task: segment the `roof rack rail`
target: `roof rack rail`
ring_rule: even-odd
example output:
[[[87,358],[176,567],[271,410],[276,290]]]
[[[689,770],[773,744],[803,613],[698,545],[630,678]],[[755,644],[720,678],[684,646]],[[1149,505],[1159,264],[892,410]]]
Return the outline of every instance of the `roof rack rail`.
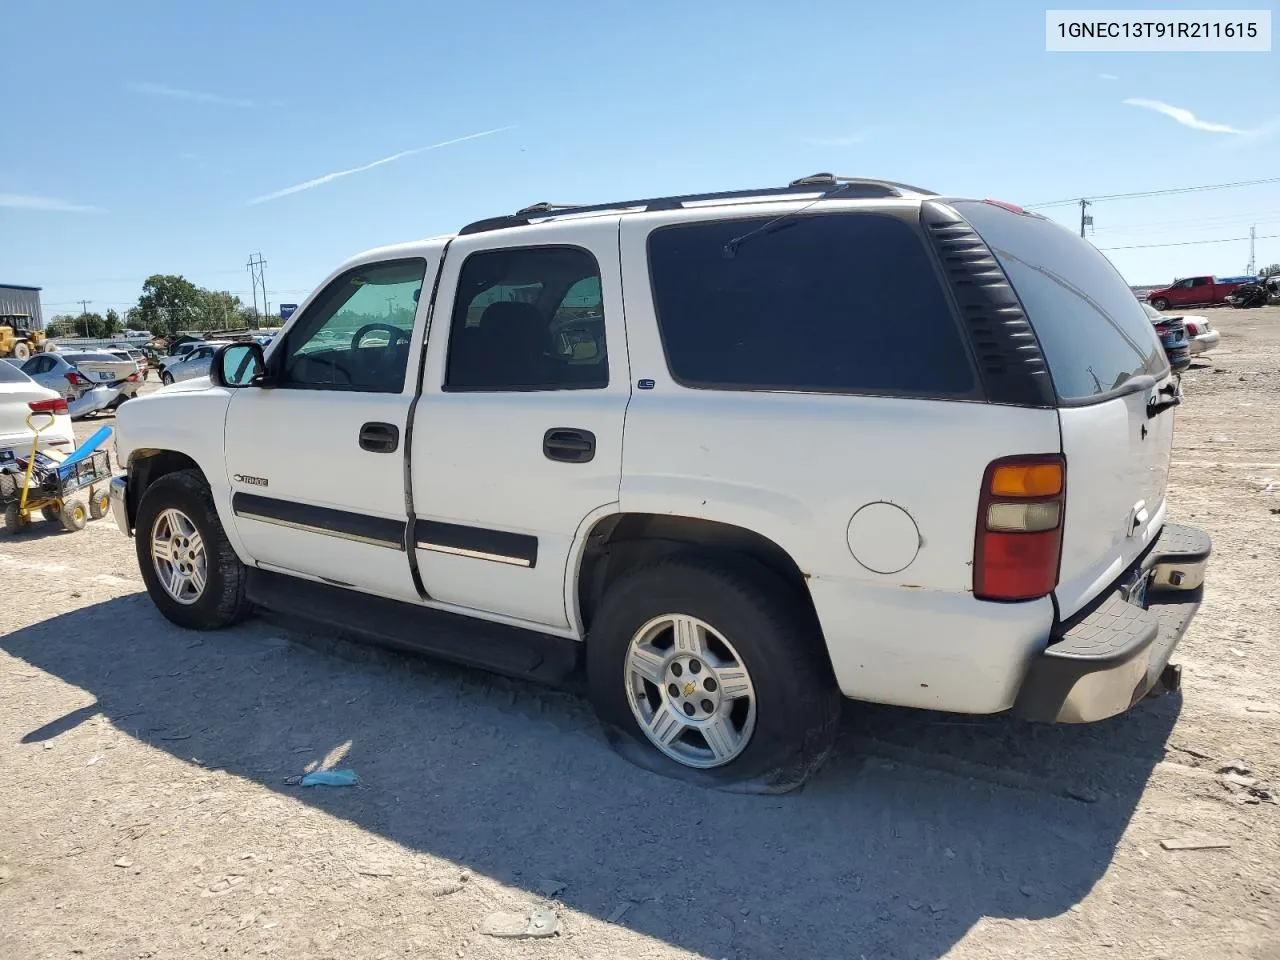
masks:
[[[841,177],[826,172],[792,181],[788,186],[682,195],[586,205],[559,205],[543,202],[524,207],[514,214],[482,219],[466,225],[459,232],[460,236],[531,224],[535,221],[558,216],[618,211],[641,212],[679,209],[686,204],[743,199],[782,197],[799,194],[811,194],[819,190],[840,187],[839,199],[863,198],[868,199],[899,197],[908,192],[936,195],[933,191],[891,181],[867,178]]]

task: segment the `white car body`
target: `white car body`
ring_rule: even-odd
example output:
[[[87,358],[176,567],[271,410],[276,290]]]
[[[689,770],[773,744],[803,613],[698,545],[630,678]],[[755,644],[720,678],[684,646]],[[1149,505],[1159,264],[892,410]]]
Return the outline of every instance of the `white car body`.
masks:
[[[1220,332],[1214,328],[1207,317],[1185,315],[1180,318],[1184,321],[1188,337],[1190,353],[1196,355],[1205,353],[1216,347],[1220,341]]]
[[[59,392],[66,398],[75,419],[133,398],[141,387],[141,375],[133,360],[120,360],[110,354],[59,352],[38,355],[27,361],[22,367],[23,372],[45,387]]]
[[[17,458],[30,456],[33,441],[37,441],[37,450],[57,450],[67,454],[76,448],[71,416],[65,412],[56,415],[36,434],[27,423],[29,416],[38,427],[49,420],[47,415],[35,415],[30,404],[61,400],[61,394],[41,386],[12,365],[4,364],[0,366],[0,469]]]
[[[1157,336],[1128,289],[1099,254],[1041,218],[972,201],[940,201],[914,188],[877,184],[866,200],[820,195],[830,229],[909,230],[906,254],[966,257],[982,241],[1036,263],[1079,257],[1076,276],[1124,314],[1127,374],[1081,366],[1082,396],[1057,403],[1042,359],[1024,374],[1043,399],[995,401],[999,372],[1024,362],[1025,340],[1011,340],[1005,359],[969,361],[968,345],[953,352],[973,368],[964,401],[898,391],[741,387],[691,382],[674,374],[652,273],[655,238],[686,228],[712,227],[730,238],[700,248],[713,266],[750,252],[752,271],[768,270],[765,252],[798,231],[771,230],[778,218],[819,229],[812,195],[791,195],[592,210],[559,219],[554,212],[476,225],[461,234],[371,250],[343,264],[304,302],[266,352],[269,369],[293,362],[320,386],[291,390],[271,382],[162,391],[129,404],[118,416],[118,453],[136,487],[158,451],[203,473],[230,546],[248,568],[400,603],[404,610],[438,610],[574,641],[587,640],[594,601],[586,594],[600,545],[624,524],[657,531],[654,540],[708,537],[751,540],[813,609],[835,682],[845,697],[976,715],[1014,708],[1063,624],[1085,616],[1149,555],[1164,526],[1166,489],[1176,388]],[[501,355],[480,350],[478,338],[527,316],[526,277],[494,282],[496,302],[460,298],[469,257],[511,257],[540,250],[583,252],[595,262],[599,304],[574,323],[597,325],[568,348],[547,344],[560,376],[605,350],[601,380],[563,388],[451,386],[460,369]],[[987,479],[998,462],[1024,457],[1066,464],[1070,479],[1059,493],[1052,585],[1033,596],[997,601],[976,596],[975,526],[990,540]],[[328,337],[306,326],[345,285],[366,285],[372,273],[422,261],[424,272],[404,322],[403,386],[361,389],[369,363],[393,363],[391,340],[376,340],[384,355],[362,349],[362,330]],[[1137,652],[1120,668],[1083,678],[1050,719],[1091,720],[1128,710],[1135,687],[1163,668],[1172,644],[1161,653]],[[1021,315],[1001,266],[1033,319],[1078,306],[1040,271],[994,260],[988,250],[977,285],[999,282],[987,307],[1008,324]],[[130,530],[141,492],[122,483],[112,490],[121,525]],[[364,444],[370,426],[409,444],[390,457]],[[1049,337],[1055,364],[1083,335],[1063,320],[1066,339]],[[718,287],[709,280],[676,304],[715,304]],[[774,352],[807,357],[782,324]],[[898,324],[898,306],[872,299],[885,324]],[[951,307],[938,306],[931,318],[951,332]],[[848,369],[885,360],[858,350]],[[550,304],[552,331],[569,298]],[[334,464],[359,483],[335,483]],[[587,434],[591,456],[572,459]]]

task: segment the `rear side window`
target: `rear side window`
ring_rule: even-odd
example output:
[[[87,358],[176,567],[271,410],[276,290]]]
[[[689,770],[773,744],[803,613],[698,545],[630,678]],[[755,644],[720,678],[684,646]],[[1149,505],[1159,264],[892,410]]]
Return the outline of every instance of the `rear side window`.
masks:
[[[1043,218],[1017,214],[992,204],[968,200],[953,205],[969,221],[992,250],[1019,297],[1038,338],[1059,397],[1066,401],[1084,401],[1113,391],[1133,376],[1162,374],[1168,366],[1153,325],[1124,279],[1098,249],[1061,226]]]
[[[881,214],[801,215],[770,226],[771,218],[713,221],[659,228],[649,237],[648,250],[657,317],[671,375],[689,387],[943,397],[973,396],[977,384],[964,341],[922,241],[909,224]],[[725,251],[732,240],[745,237],[730,256]]]

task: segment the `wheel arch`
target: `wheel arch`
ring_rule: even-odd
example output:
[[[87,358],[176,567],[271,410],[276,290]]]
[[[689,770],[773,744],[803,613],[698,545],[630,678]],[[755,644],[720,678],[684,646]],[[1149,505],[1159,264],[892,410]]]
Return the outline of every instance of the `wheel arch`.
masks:
[[[689,553],[747,560],[767,569],[795,593],[818,624],[817,616],[808,586],[808,577],[789,552],[773,540],[753,530],[728,523],[689,516],[642,513],[613,513],[596,521],[588,533],[579,559],[574,587],[579,623],[585,637],[608,587],[628,571],[640,564],[677,553]]]
[[[126,500],[130,529],[134,527],[139,503],[146,490],[162,477],[181,470],[194,469],[208,482],[208,476],[195,459],[184,453],[175,450],[154,448],[138,448],[130,454],[127,466],[129,480]]]

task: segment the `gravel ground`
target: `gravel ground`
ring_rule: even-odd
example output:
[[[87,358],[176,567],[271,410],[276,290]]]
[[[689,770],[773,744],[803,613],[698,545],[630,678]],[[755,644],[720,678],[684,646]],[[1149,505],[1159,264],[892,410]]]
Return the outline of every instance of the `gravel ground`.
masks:
[[[187,634],[162,620],[143,593],[131,545],[108,519],[72,536],[42,522],[21,541],[0,537],[0,919],[0,958],[178,958],[262,956],[364,960],[395,957],[570,958],[1188,958],[1280,958],[1280,808],[1222,785],[1219,768],[1248,767],[1261,789],[1280,789],[1280,672],[1274,584],[1280,517],[1280,309],[1212,312],[1224,335],[1220,348],[1186,374],[1171,487],[1171,516],[1204,526],[1216,540],[1205,605],[1175,657],[1184,665],[1184,689],[1101,725],[1058,728],[849,704],[837,758],[802,791],[779,798],[705,792],[635,769],[608,749],[585,704],[570,696],[257,621],[220,635]],[[563,929],[555,939],[495,940],[480,929],[488,914],[554,904]],[[300,789],[285,779],[320,766],[352,766],[361,776],[357,787]],[[1165,850],[1160,841],[1187,838],[1229,845],[1215,849]]]

